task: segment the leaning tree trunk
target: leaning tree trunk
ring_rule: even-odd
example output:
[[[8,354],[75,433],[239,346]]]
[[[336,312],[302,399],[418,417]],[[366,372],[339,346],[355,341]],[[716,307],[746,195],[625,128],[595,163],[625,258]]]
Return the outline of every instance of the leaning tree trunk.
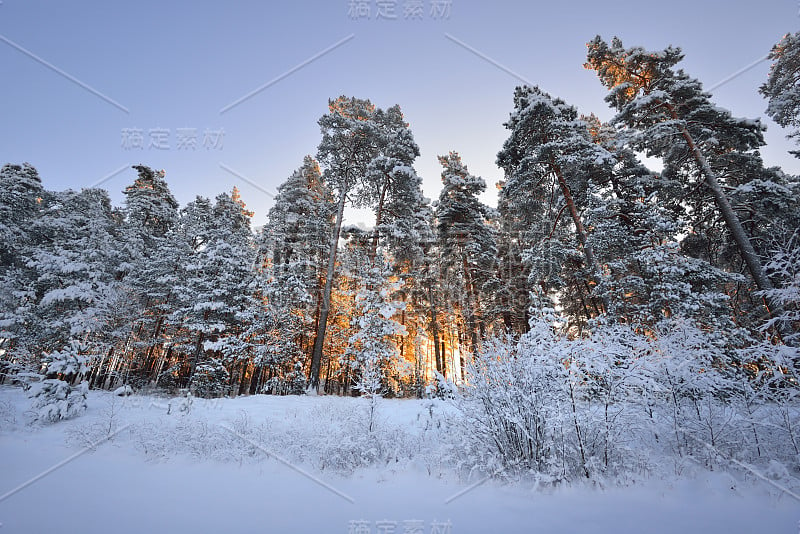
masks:
[[[594,254],[593,248],[590,242],[586,231],[576,207],[569,187],[560,166],[551,158],[550,165],[560,185],[568,210],[575,225],[577,235],[588,266],[592,271],[592,276],[595,282],[599,287],[602,282],[602,270]],[[603,302],[604,311],[608,312],[610,307],[610,302],[608,296],[604,294],[601,298]]]
[[[343,220],[343,215],[347,193],[344,186],[340,192],[337,208],[336,222],[332,234],[330,245],[325,284],[316,335],[312,355],[310,383],[311,389],[318,390],[320,379],[320,372],[323,347],[327,329],[327,322],[329,314],[332,289],[339,237]]]
[[[685,141],[703,176],[704,183],[710,192],[725,223],[732,236],[743,259],[758,289],[764,291],[773,289],[773,284],[768,277],[759,257],[754,248],[746,231],[724,192],[716,174],[710,166],[706,158],[695,142],[691,134],[686,127],[682,125],[681,134]],[[779,316],[782,312],[782,306],[776,301],[767,295],[764,300],[770,315],[774,317]],[[776,323],[779,335],[784,339],[791,333],[783,323]],[[670,104],[664,103],[668,108],[673,119],[678,120],[677,114]]]

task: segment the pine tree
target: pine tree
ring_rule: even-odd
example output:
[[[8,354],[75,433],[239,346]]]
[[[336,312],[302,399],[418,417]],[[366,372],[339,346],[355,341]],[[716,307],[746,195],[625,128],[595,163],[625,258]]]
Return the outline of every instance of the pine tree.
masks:
[[[145,255],[157,246],[157,240],[164,237],[174,225],[178,216],[178,204],[171,192],[167,183],[164,179],[164,171],[154,171],[148,167],[142,165],[132,166],[138,173],[136,180],[123,191],[126,197],[125,204],[125,215],[133,246],[139,246],[133,251],[141,255]]]
[[[515,213],[516,198],[511,198],[501,193],[498,199],[498,232],[497,237],[498,263],[497,272],[498,286],[495,296],[495,314],[502,319],[505,332],[511,334],[523,334],[529,329],[529,309],[531,305],[530,290],[528,286],[528,275],[530,268],[523,260],[523,247],[527,245],[524,241],[529,229],[524,223],[524,212]],[[502,180],[499,185],[501,192],[505,187],[506,181]]]
[[[307,155],[303,163],[278,189],[274,205],[269,211],[267,224],[259,235],[259,247],[262,258],[261,267],[262,293],[267,300],[268,312],[273,318],[267,321],[275,326],[268,343],[271,356],[263,361],[273,365],[279,360],[288,362],[304,360],[307,355],[310,361],[311,345],[315,337],[307,332],[315,330],[322,305],[325,280],[325,265],[332,230],[334,202],[330,192],[324,183],[318,163]]]
[[[767,115],[784,128],[792,127],[796,128],[800,127],[800,31],[792,34],[786,34],[771,50],[768,57],[773,61],[767,82],[760,87],[761,94],[768,99]],[[800,132],[796,129],[789,134],[790,138],[800,139]],[[791,151],[796,157],[800,157],[800,151]]]
[[[27,163],[21,165],[5,164],[0,171],[0,237],[0,276],[7,269],[21,260],[20,253],[20,247],[29,242],[30,237],[28,233],[30,222],[36,218],[41,208],[41,201],[45,195],[39,175],[35,168]]]
[[[133,322],[132,335],[132,346],[135,350],[134,361],[128,365],[141,380],[146,380],[152,372],[156,377],[168,351],[163,345],[165,333],[168,329],[167,319],[173,308],[175,295],[172,289],[177,281],[181,259],[187,255],[187,246],[175,231],[178,218],[178,204],[171,192],[162,171],[156,172],[145,166],[139,165],[133,167],[138,173],[134,183],[124,189],[125,197],[123,232],[127,258],[127,267],[124,282],[136,299],[139,310]],[[115,367],[115,362],[111,361],[111,372]]]
[[[713,214],[721,219],[736,244],[737,249],[757,287],[762,290],[772,289],[772,284],[741,220],[724,189],[725,181],[719,170],[726,161],[726,155],[732,152],[748,154],[763,144],[762,125],[757,121],[734,118],[728,111],[713,105],[708,94],[703,92],[701,83],[680,70],[672,69],[683,57],[680,49],[671,47],[659,52],[649,52],[639,47],[625,49],[617,37],[609,45],[598,36],[588,44],[587,68],[596,70],[601,82],[611,91],[605,99],[619,111],[613,122],[626,126],[628,139],[633,148],[662,158],[664,165],[663,176],[681,182],[685,192],[699,194],[707,199],[695,199],[695,205],[714,206]],[[769,302],[769,309],[774,313],[781,313],[777,302]],[[699,179],[704,186],[698,189],[693,182]]]
[[[307,277],[318,278],[316,266],[327,252],[327,244],[330,234],[333,198],[323,181],[319,165],[311,156],[306,156],[301,167],[294,172],[278,189],[274,204],[268,214],[268,220],[263,233],[263,243],[260,245],[269,256],[270,261],[278,268],[295,263],[305,263],[309,270]],[[310,279],[309,284],[317,282]]]
[[[212,208],[206,199],[200,198],[185,209],[182,219],[192,223],[186,226],[186,237],[197,244],[183,265],[184,275],[175,288],[176,304],[172,313],[172,322],[180,329],[183,342],[181,349],[187,354],[189,362],[189,375],[193,381],[198,366],[205,365],[204,375],[197,380],[220,379],[223,375],[218,369],[219,365],[241,366],[245,353],[245,342],[242,336],[246,329],[243,320],[248,316],[254,272],[255,254],[249,222],[250,214],[241,203],[227,194],[219,194]],[[204,384],[201,389],[221,393],[223,385],[212,386]]]
[[[766,296],[780,303],[784,313],[771,319],[764,327],[771,327],[773,323],[782,322],[785,330],[793,333],[787,337],[786,342],[797,346],[800,341],[800,230],[796,230],[792,237],[782,248],[776,251],[772,259],[765,267],[781,282],[779,287],[770,291]]]
[[[323,116],[319,121],[323,137],[318,149],[318,159],[325,165],[324,180],[336,198],[336,218],[330,237],[326,274],[318,325],[312,355],[310,378],[310,387],[315,389],[319,387],[322,352],[325,341],[333,287],[338,246],[347,198],[358,181],[367,175],[367,167],[376,153],[378,132],[378,128],[374,120],[375,108],[370,101],[343,97],[329,101],[329,113]]]
[[[444,378],[448,377],[448,372],[444,355],[444,345],[442,341],[442,327],[445,289],[441,279],[441,252],[438,241],[438,233],[435,227],[435,216],[432,210],[426,208],[424,216],[426,220],[421,226],[421,246],[422,260],[416,269],[408,272],[414,283],[412,288],[413,304],[416,309],[421,321],[423,317],[430,336],[430,342],[433,346],[435,372]]]
[[[603,270],[598,260],[584,220],[592,175],[606,172],[614,162],[613,156],[599,144],[593,142],[586,123],[579,119],[576,109],[542,91],[537,87],[517,87],[514,98],[515,109],[505,126],[512,132],[498,155],[498,164],[505,169],[506,179],[501,194],[507,224],[514,228],[512,232],[524,232],[529,235],[517,237],[519,241],[535,244],[542,249],[538,253],[529,249],[528,256],[546,258],[541,252],[555,253],[549,266],[542,265],[534,276],[535,283],[564,288],[576,283],[568,293],[594,298],[594,290],[587,292],[584,287],[600,287],[603,283]],[[608,309],[610,303],[603,298],[602,307],[596,300],[590,307],[583,300],[580,306],[588,317]],[[565,237],[573,234],[584,260],[582,265],[574,265],[575,258]],[[547,275],[548,271],[560,278],[562,269],[569,261],[579,273],[569,274],[562,280]],[[565,210],[569,216],[571,227],[562,220]],[[585,269],[586,275],[578,274]]]
[[[36,244],[32,230],[32,224],[41,212],[43,199],[49,195],[42,188],[41,180],[35,168],[27,163],[21,165],[5,164],[0,171],[0,350],[5,351],[1,372],[12,374],[20,370],[37,366],[39,361],[36,347],[29,346],[30,338],[26,331],[33,326],[33,315],[37,298],[34,288],[36,271],[27,265],[27,255]]]
[[[491,209],[480,202],[477,196],[487,189],[484,179],[470,174],[457,152],[451,152],[446,156],[438,156],[443,167],[442,178],[443,187],[435,211],[438,239],[442,261],[442,269],[453,299],[463,314],[465,325],[464,333],[469,342],[469,349],[474,352],[478,351],[480,346],[479,340],[486,335],[487,323],[483,313],[485,287],[493,281],[495,269],[496,249],[494,232],[487,221],[495,215]]]
[[[375,219],[372,238],[368,252],[369,256],[375,263],[379,244],[392,243],[396,256],[413,256],[413,252],[403,249],[419,241],[416,232],[418,210],[425,204],[421,189],[421,180],[413,167],[413,162],[419,155],[419,149],[398,105],[386,110],[376,109],[374,119],[378,127],[378,152],[369,162],[365,178],[361,180],[357,189],[355,207],[366,207],[374,209]]]
[[[41,367],[48,368],[48,354],[60,354],[70,350],[87,365],[91,365],[95,357],[105,353],[117,340],[111,319],[122,302],[122,290],[119,278],[122,261],[115,217],[107,193],[97,189],[85,189],[78,193],[72,190],[48,194],[41,200],[41,210],[37,218],[29,222],[26,242],[20,244],[20,253],[24,259],[24,268],[13,269],[16,278],[6,311],[7,317],[17,319],[6,324],[18,344],[12,354],[17,359],[27,354],[29,363],[41,359]],[[69,375],[69,379],[77,379],[73,373],[52,372]]]
[[[355,295],[355,302],[358,313],[356,332],[349,339],[348,353],[358,373],[355,388],[365,396],[375,397],[389,390],[388,373],[397,363],[398,350],[393,337],[405,334],[405,328],[394,319],[397,312],[405,308],[403,301],[393,300],[392,295],[398,290],[401,283],[397,280],[392,281],[390,266],[383,262],[375,266],[371,257],[368,262],[362,262],[362,272],[352,273],[359,286]]]
[[[369,257],[375,261],[382,236],[395,244],[397,256],[409,253],[408,246],[419,233],[420,210],[424,203],[420,187],[421,182],[411,164],[420,153],[398,105],[385,110],[377,109],[367,100],[341,97],[329,103],[330,112],[319,120],[323,135],[317,154],[325,169],[323,177],[337,200],[336,217],[330,243],[323,299],[312,358],[311,373],[311,387],[318,388],[321,359],[328,319],[338,243],[342,227],[344,210],[349,194],[355,207],[369,207],[374,210],[376,219],[368,251]]]
[[[605,266],[604,287],[610,305],[609,314],[617,321],[653,327],[665,317],[678,316],[693,319],[707,325],[727,323],[730,315],[729,301],[724,292],[725,284],[733,284],[742,278],[722,271],[705,259],[688,255],[686,250],[687,236],[692,233],[683,212],[669,209],[669,200],[674,184],[646,168],[631,149],[619,142],[617,131],[610,125],[601,123],[595,116],[585,117],[593,140],[612,154],[616,163],[604,172],[592,174],[586,211],[586,224],[593,229],[591,236],[600,262]]]
[[[266,370],[273,386],[279,386],[277,391],[291,390],[293,382],[298,376],[298,364],[301,370],[307,366],[308,353],[304,351],[305,346],[304,339],[314,326],[313,317],[306,312],[312,309],[314,298],[309,293],[301,271],[297,272],[290,267],[277,271],[270,266],[259,273],[257,280],[259,294],[262,298],[257,319],[251,323],[253,328],[251,343],[254,349],[254,362],[260,376]]]
[[[376,267],[383,257],[390,257],[394,273],[400,280],[394,297],[408,304],[407,308],[401,313],[400,322],[406,329],[399,343],[400,358],[405,364],[412,362],[417,372],[416,382],[421,382],[423,361],[418,361],[417,338],[427,327],[424,320],[419,320],[428,313],[429,286],[422,285],[418,276],[429,260],[424,256],[433,239],[430,202],[422,193],[422,181],[412,164],[419,155],[419,149],[399,106],[393,106],[384,111],[379,108],[374,116],[380,131],[378,155],[370,162],[365,179],[361,182],[358,192],[356,206],[371,207],[376,217],[367,251],[370,260]]]
[[[116,304],[114,297],[119,289],[118,278],[122,260],[117,233],[117,225],[106,190],[85,189],[78,193],[70,190],[54,194],[44,211],[33,226],[38,246],[30,250],[29,266],[37,272],[36,294],[40,296],[37,306],[37,323],[42,327],[40,347],[46,351],[56,350],[69,343],[70,339],[77,339],[85,342],[101,334],[107,318]]]

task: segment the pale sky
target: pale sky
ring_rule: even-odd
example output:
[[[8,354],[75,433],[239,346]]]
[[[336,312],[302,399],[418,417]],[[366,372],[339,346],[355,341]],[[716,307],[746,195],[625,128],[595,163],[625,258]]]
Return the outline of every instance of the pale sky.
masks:
[[[182,206],[198,195],[213,197],[238,185],[246,204],[255,211],[254,224],[263,224],[276,187],[301,165],[304,154],[314,154],[321,135],[316,120],[327,111],[327,100],[342,95],[370,98],[380,108],[400,104],[423,154],[415,163],[430,198],[438,197],[441,170],[435,156],[457,149],[472,172],[485,178],[490,188],[484,200],[493,205],[501,173],[494,160],[508,133],[502,125],[511,110],[514,86],[529,82],[606,121],[613,115],[603,100],[605,92],[593,72],[582,69],[587,42],[598,33],[608,40],[617,34],[626,45],[657,49],[672,44],[683,48],[686,58],[681,66],[709,88],[766,55],[784,33],[797,31],[800,20],[797,0],[747,2],[680,0],[659,2],[533,1],[404,0],[271,2],[62,1],[4,0],[0,3],[0,117],[0,163],[28,161],[38,168],[47,189],[83,188],[102,182],[117,206],[122,204],[121,190],[136,177],[131,165],[141,163],[166,171],[167,180]],[[766,77],[770,63],[763,61],[713,91],[716,103],[738,116],[761,117],[768,126],[764,159],[794,174],[800,173],[800,161],[786,153],[793,146],[779,127],[764,117],[765,102],[756,90]]]

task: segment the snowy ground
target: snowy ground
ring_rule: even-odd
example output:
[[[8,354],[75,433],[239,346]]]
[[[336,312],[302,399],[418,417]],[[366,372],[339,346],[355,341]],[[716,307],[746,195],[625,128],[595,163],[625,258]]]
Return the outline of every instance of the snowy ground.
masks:
[[[689,473],[663,474],[626,486],[544,488],[521,482],[510,484],[493,480],[473,487],[482,477],[458,472],[442,458],[452,457],[442,436],[454,414],[451,407],[438,401],[381,400],[373,421],[373,432],[367,430],[370,421],[367,400],[335,397],[286,397],[258,396],[212,401],[195,399],[187,413],[176,400],[136,396],[120,399],[106,392],[91,391],[88,410],[82,417],[48,426],[29,426],[25,414],[30,402],[20,389],[0,386],[0,533],[290,532],[365,533],[590,533],[799,533],[800,503],[758,480],[734,474],[693,470]],[[112,437],[19,491],[11,491],[111,433]]]

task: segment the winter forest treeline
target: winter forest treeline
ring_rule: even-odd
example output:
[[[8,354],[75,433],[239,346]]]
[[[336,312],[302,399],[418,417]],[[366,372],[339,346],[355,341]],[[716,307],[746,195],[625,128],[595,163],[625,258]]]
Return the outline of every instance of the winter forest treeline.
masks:
[[[46,191],[31,164],[6,164],[0,175],[0,380],[25,382],[44,377],[67,397],[71,387],[186,389],[203,396],[319,391],[331,394],[378,393],[404,397],[446,392],[450,384],[508,383],[507,368],[524,355],[548,348],[552,361],[533,358],[551,382],[566,372],[580,455],[585,449],[575,405],[577,394],[608,400],[617,378],[647,354],[681,353],[686,365],[657,367],[662,390],[698,401],[697,377],[725,376],[728,384],[768,383],[772,391],[797,388],[800,309],[800,180],[760,160],[764,128],[757,120],[739,119],[715,105],[698,80],[679,69],[682,53],[676,47],[654,52],[596,38],[588,44],[586,68],[595,70],[617,115],[607,124],[537,87],[517,87],[497,163],[504,171],[496,210],[478,200],[486,185],[454,151],[440,156],[442,189],[434,203],[424,197],[414,163],[420,151],[398,105],[381,110],[366,100],[342,96],[329,102],[329,112],[320,118],[321,138],[315,157],[307,156],[279,188],[265,227],[255,230],[237,189],[179,207],[162,173],[140,164],[121,208],[113,207],[106,190]],[[786,36],[773,48],[771,76],[761,89],[771,117],[782,126],[800,127],[800,34]],[[343,223],[347,207],[372,209],[375,225],[368,231]],[[664,168],[657,173],[642,163],[641,154],[660,159]],[[502,404],[493,392],[486,395],[487,406]]]

